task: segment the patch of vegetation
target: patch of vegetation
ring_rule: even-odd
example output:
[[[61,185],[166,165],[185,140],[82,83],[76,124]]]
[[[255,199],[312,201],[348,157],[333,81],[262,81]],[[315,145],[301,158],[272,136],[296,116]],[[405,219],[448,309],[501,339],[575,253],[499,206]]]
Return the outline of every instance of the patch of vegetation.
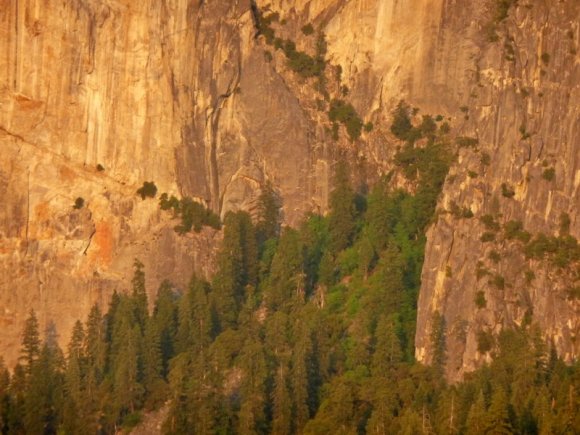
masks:
[[[480,241],[484,243],[491,242],[495,240],[495,233],[489,232],[484,232],[480,238]]]
[[[355,140],[360,137],[363,126],[363,122],[352,105],[342,100],[335,99],[331,101],[329,111],[329,119],[334,123],[339,122],[343,124],[346,128],[348,135],[351,140]]]
[[[273,58],[272,53],[269,51],[265,50],[264,53],[264,57],[265,61],[269,63],[272,62]]]
[[[478,309],[481,309],[486,308],[486,304],[487,302],[485,297],[485,293],[483,291],[479,291],[476,293],[475,300],[476,301],[474,301]]]
[[[527,133],[526,125],[524,124],[523,124],[519,127],[519,131],[521,135],[521,139],[524,140],[530,139],[531,135],[528,131]]]
[[[509,240],[516,239],[520,241],[525,244],[530,240],[531,236],[528,232],[523,229],[523,225],[521,221],[517,220],[511,220],[504,224],[504,234],[505,238]]]
[[[410,108],[402,99],[398,104],[396,108],[393,113],[393,120],[390,129],[394,136],[401,140],[408,140],[414,128],[411,122],[410,113]]]
[[[81,197],[77,197],[73,206],[73,208],[78,210],[82,208],[83,208],[84,204],[85,204],[85,200]]]
[[[541,58],[542,62],[547,66],[550,62],[550,58],[551,58],[549,53],[544,52],[543,54],[542,52]]]
[[[488,257],[491,261],[497,264],[498,263],[501,261],[501,256],[498,251],[494,250],[493,250],[489,252]]]
[[[137,189],[136,193],[144,200],[149,197],[149,198],[153,198],[155,197],[157,192],[157,188],[153,181],[147,182],[149,181],[143,182],[143,186],[138,189]]]
[[[527,284],[531,284],[535,278],[536,277],[534,272],[530,270],[526,270],[524,276],[525,274],[525,279]]]
[[[491,158],[489,154],[485,152],[484,151],[481,155],[480,162],[482,165],[489,166],[491,162]]]
[[[487,230],[494,231],[499,231],[500,227],[499,223],[498,223],[492,215],[488,214],[487,214],[480,217],[480,220],[484,225]]]
[[[469,170],[468,170],[467,174],[469,178],[473,179],[477,178],[479,174],[476,172]]]
[[[477,138],[465,137],[457,137],[455,140],[457,145],[460,147],[473,147],[477,146],[479,142]]]
[[[492,350],[495,343],[493,336],[490,332],[484,331],[478,331],[476,341],[477,339],[477,349],[480,354],[486,354]]]
[[[571,220],[569,214],[565,212],[560,213],[559,222],[559,233],[560,237],[561,237],[569,235],[570,229]]]
[[[101,172],[105,170],[104,166],[100,164],[97,164],[96,167],[97,171]]]
[[[543,233],[539,233],[524,247],[524,252],[527,258],[540,260],[548,256],[553,264],[561,268],[565,267],[571,263],[576,262],[580,260],[580,247],[577,241],[574,237],[567,235],[558,237],[554,236],[548,236]]]
[[[551,167],[543,170],[542,174],[542,178],[548,181],[553,181],[555,177],[555,168]]]
[[[173,195],[169,197],[167,193],[163,193],[160,197],[159,204],[161,209],[166,211],[173,210],[173,217],[180,218],[181,223],[174,228],[177,233],[182,235],[192,230],[196,232],[200,232],[203,226],[208,226],[217,229],[221,229],[221,223],[219,217],[209,209],[187,197],[180,200]]]
[[[302,33],[307,36],[311,35],[314,33],[314,29],[312,25],[313,24],[308,23],[301,28]]]
[[[470,208],[463,206],[465,207],[460,207],[454,202],[456,201],[451,201],[450,204],[450,208],[449,212],[456,218],[463,218],[468,219],[473,218],[474,215]]]
[[[369,121],[364,125],[364,129],[367,133],[372,131],[374,129],[374,125],[373,123]]]
[[[506,183],[502,183],[501,186],[502,196],[506,197],[507,198],[512,198],[514,195],[515,197],[515,192],[513,188],[508,184]]]
[[[503,276],[499,274],[495,274],[492,278],[488,283],[492,286],[502,291],[505,287],[505,280]]]

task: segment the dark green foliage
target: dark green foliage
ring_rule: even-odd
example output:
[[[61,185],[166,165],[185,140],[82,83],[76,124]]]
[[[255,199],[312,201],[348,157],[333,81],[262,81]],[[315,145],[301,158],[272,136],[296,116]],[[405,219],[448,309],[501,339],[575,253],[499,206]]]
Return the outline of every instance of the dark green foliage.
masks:
[[[492,232],[484,232],[480,238],[480,241],[484,243],[490,242],[495,240],[495,234]]]
[[[398,104],[396,108],[393,113],[393,120],[390,129],[393,134],[400,140],[408,140],[413,129],[410,117],[410,109],[408,105],[402,100]]]
[[[455,140],[457,145],[460,147],[474,147],[478,145],[479,141],[477,138],[465,137],[457,137]]]
[[[512,187],[508,184],[506,183],[502,183],[501,186],[502,196],[506,197],[507,198],[512,198],[514,195],[515,197],[515,192]]]
[[[461,219],[463,218],[468,219],[473,218],[474,215],[470,208],[463,206],[465,207],[460,207],[454,202],[456,201],[451,201],[450,204],[450,208],[449,212],[456,218]]]
[[[350,245],[354,236],[356,211],[354,202],[355,198],[354,191],[351,186],[350,175],[348,164],[342,160],[337,163],[334,179],[334,189],[331,193],[330,198],[330,210],[329,223],[330,249],[332,253],[336,254]]]
[[[83,208],[85,201],[82,197],[78,197],[77,199],[76,197],[75,203],[73,207],[73,208],[78,210],[79,209]]]
[[[569,235],[570,229],[571,220],[569,214],[565,212],[560,213],[559,222],[560,220],[559,227],[559,236],[562,237]]]
[[[281,198],[275,191],[271,183],[267,182],[262,189],[258,202],[258,221],[256,229],[259,239],[262,243],[269,239],[275,238],[279,235],[281,220]]]
[[[489,282],[489,284],[496,288],[502,291],[505,287],[505,280],[503,276],[499,274],[495,274]]]
[[[160,208],[166,211],[173,210],[173,217],[180,218],[181,223],[175,226],[175,231],[182,235],[192,230],[196,232],[200,232],[203,226],[208,226],[215,229],[221,229],[221,223],[219,217],[209,209],[188,197],[185,197],[180,200],[173,195],[169,197],[167,193],[163,193],[160,197],[159,204]]]
[[[372,131],[374,127],[373,123],[369,121],[364,125],[364,129],[367,133]]]
[[[511,220],[504,224],[504,235],[507,240],[515,239],[525,244],[528,243],[531,237],[530,233],[529,233],[523,229],[523,225],[521,221]]]
[[[308,36],[314,33],[314,29],[312,25],[309,23],[308,23],[301,28],[301,30],[304,35]]]
[[[551,58],[549,53],[544,52],[543,54],[542,52],[541,58],[542,62],[546,65],[548,65],[550,61],[550,57]]]
[[[497,251],[493,250],[489,252],[488,257],[491,261],[497,264],[498,263],[501,261],[501,256]]]
[[[489,166],[491,162],[491,158],[489,154],[484,152],[481,154],[481,158],[480,161],[482,165]]]
[[[149,197],[149,198],[153,198],[156,196],[157,192],[157,188],[153,181],[147,181],[143,183],[143,186],[138,189],[137,189],[136,193],[144,200]]]
[[[548,255],[553,264],[559,267],[565,267],[571,263],[580,260],[580,247],[576,239],[569,235],[557,237],[553,236],[547,236],[543,233],[539,233],[525,246],[524,251],[527,258],[542,259]]]
[[[492,215],[487,214],[480,217],[480,221],[484,224],[485,228],[490,231],[499,231],[500,227],[499,223],[496,221]]]
[[[485,294],[483,291],[479,291],[476,293],[475,302],[476,306],[480,309],[485,308],[487,303],[485,296]]]
[[[347,103],[342,100],[335,100],[330,101],[329,118],[332,122],[340,122],[345,126],[350,139],[355,140],[359,138],[363,127],[363,123],[353,106],[349,103]]]
[[[26,320],[22,340],[21,355],[20,359],[25,365],[29,374],[35,361],[39,358],[41,342],[39,335],[39,325],[34,310],[31,310],[28,319]]]
[[[551,168],[544,169],[542,173],[542,178],[548,181],[553,181],[555,177],[555,170],[553,167],[549,167]]]
[[[509,10],[513,5],[517,3],[517,0],[495,0],[495,9],[493,12],[493,20],[498,23],[504,20],[508,17]]]
[[[478,331],[477,336],[477,348],[478,352],[484,354],[492,350],[494,343],[494,339],[491,333],[484,331]]]

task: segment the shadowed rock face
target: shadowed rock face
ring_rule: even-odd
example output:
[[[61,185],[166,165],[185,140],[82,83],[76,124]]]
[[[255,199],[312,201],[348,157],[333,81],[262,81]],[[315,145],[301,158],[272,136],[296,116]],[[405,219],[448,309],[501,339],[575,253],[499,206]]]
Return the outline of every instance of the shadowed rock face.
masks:
[[[579,236],[578,212],[580,175],[578,87],[580,81],[578,50],[580,5],[571,0],[548,4],[537,1],[511,8],[505,21],[494,19],[494,1],[480,2],[433,0],[255,1],[264,12],[278,12],[286,24],[274,23],[277,35],[296,41],[297,48],[313,54],[316,36],[307,37],[299,30],[306,22],[324,31],[328,45],[328,91],[335,97],[341,84],[363,119],[376,127],[353,144],[343,134],[337,143],[330,138],[327,114],[318,110],[313,79],[303,79],[288,70],[284,56],[257,35],[250,0],[131,1],[79,0],[47,5],[39,0],[0,1],[0,144],[0,321],[0,349],[11,363],[18,353],[21,328],[30,308],[36,309],[43,324],[55,322],[64,343],[76,318],[84,318],[93,303],[106,304],[113,290],[128,289],[134,257],[145,263],[150,297],[165,277],[183,289],[194,270],[209,278],[220,234],[210,230],[180,238],[173,231],[174,222],[151,200],[143,201],[133,193],[145,181],[154,181],[161,192],[192,196],[223,216],[228,210],[253,210],[263,182],[271,180],[283,198],[285,223],[296,225],[307,210],[325,212],[332,164],[339,151],[350,155],[359,183],[370,183],[391,168],[390,158],[398,145],[389,134],[390,111],[402,97],[425,112],[449,117],[455,135],[479,138],[478,149],[461,149],[444,188],[439,208],[470,207],[476,218],[459,220],[443,213],[429,231],[416,337],[418,360],[430,362],[430,321],[435,310],[444,315],[447,324],[448,376],[456,379],[488,357],[477,352],[477,333],[522,323],[529,314],[567,359],[578,356],[578,301],[568,297],[575,265],[559,270],[546,261],[527,261],[516,241],[480,242],[484,227],[477,217],[490,213],[501,223],[520,219],[529,233],[557,234],[560,213],[569,213],[571,235]],[[477,279],[478,260],[491,276],[503,276],[503,290],[489,283],[489,276]],[[484,293],[487,305],[480,309],[473,302],[479,291]],[[512,198],[502,196],[502,182],[515,190]],[[554,181],[542,178],[544,169],[555,168]],[[72,209],[77,196],[86,200],[83,209]],[[535,279],[527,283],[523,270],[534,269]],[[492,249],[501,255],[498,264],[488,259]],[[339,84],[333,77],[337,65],[343,68]],[[490,156],[490,165],[480,163],[483,152]],[[494,26],[499,40],[489,41]]]

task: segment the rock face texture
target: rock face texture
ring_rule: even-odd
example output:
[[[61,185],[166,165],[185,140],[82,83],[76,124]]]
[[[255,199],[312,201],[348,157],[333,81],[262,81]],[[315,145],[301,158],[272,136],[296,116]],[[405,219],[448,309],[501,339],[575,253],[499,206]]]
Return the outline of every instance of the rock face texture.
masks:
[[[520,241],[504,238],[502,224],[519,220],[532,237],[536,234],[559,235],[559,217],[567,212],[570,235],[580,237],[578,214],[580,175],[580,87],[580,6],[576,0],[549,2],[531,0],[502,11],[495,0],[472,2],[465,0],[293,0],[188,0],[77,0],[52,4],[39,0],[0,0],[0,180],[0,349],[10,363],[18,354],[21,328],[30,308],[35,308],[45,326],[54,321],[64,343],[76,318],[84,318],[93,303],[106,304],[113,290],[128,289],[134,257],[144,262],[150,296],[165,277],[182,289],[194,270],[210,277],[212,259],[221,234],[206,229],[199,235],[176,236],[171,218],[159,209],[156,200],[142,200],[134,192],[145,181],[154,181],[160,192],[191,196],[223,216],[228,210],[253,210],[262,185],[270,180],[282,196],[284,219],[290,225],[298,223],[306,211],[325,212],[333,163],[340,152],[349,154],[360,182],[369,183],[393,167],[390,159],[399,145],[389,132],[391,110],[402,97],[424,112],[448,117],[455,135],[478,138],[477,147],[461,148],[444,187],[439,209],[450,210],[453,205],[470,208],[475,217],[463,220],[442,212],[429,233],[420,299],[416,341],[418,360],[430,362],[430,323],[436,311],[447,320],[448,376],[455,380],[490,356],[478,351],[477,338],[481,333],[497,334],[502,327],[534,321],[567,359],[578,357],[577,263],[558,268],[548,259],[526,259]],[[318,35],[307,36],[300,28],[308,23],[326,35],[327,89],[331,98],[340,96],[340,87],[348,87],[348,97],[364,121],[373,121],[375,129],[352,143],[341,130],[339,141],[333,141],[327,114],[317,108],[321,99],[313,79],[304,79],[290,70],[282,52],[267,44],[256,28],[256,11],[279,14],[275,35],[295,41],[298,49],[314,55]],[[492,243],[480,241],[487,229],[479,218],[489,214],[499,226]],[[85,200],[83,208],[73,209],[77,196]],[[543,176],[547,169],[553,169],[553,180]],[[485,306],[473,302],[483,294]]]

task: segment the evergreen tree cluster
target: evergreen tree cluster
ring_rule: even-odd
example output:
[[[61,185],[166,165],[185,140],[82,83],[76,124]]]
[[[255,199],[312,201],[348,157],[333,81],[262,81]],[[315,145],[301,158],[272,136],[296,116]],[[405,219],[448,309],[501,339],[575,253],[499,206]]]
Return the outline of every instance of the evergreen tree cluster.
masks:
[[[193,276],[187,289],[181,292],[165,281],[158,290],[153,309],[149,310],[143,264],[135,260],[131,293],[114,295],[105,314],[95,305],[85,323],[77,322],[65,353],[58,348],[55,330],[48,329],[42,342],[34,311],[25,325],[20,361],[11,374],[3,365],[0,369],[0,431],[7,434],[76,434],[115,433],[139,423],[142,413],[165,405],[170,409],[162,430],[169,434],[425,434],[576,433],[580,427],[580,366],[566,366],[542,340],[532,325],[505,331],[493,339],[494,362],[471,374],[460,385],[446,385],[443,374],[446,359],[445,318],[437,313],[430,339],[434,350],[431,368],[414,361],[416,303],[425,244],[425,231],[432,217],[448,163],[444,147],[432,143],[414,161],[419,186],[414,194],[391,188],[388,177],[377,184],[365,198],[352,187],[347,163],[337,163],[329,216],[310,215],[298,229],[280,228],[280,203],[270,185],[263,190],[256,224],[245,212],[229,213],[224,220],[224,241],[218,257],[218,270],[210,283]]]

